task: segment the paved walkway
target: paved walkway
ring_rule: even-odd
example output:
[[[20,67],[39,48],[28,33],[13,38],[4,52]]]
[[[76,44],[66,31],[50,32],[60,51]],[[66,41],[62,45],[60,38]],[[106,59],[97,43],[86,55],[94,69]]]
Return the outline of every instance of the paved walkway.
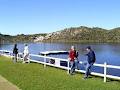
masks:
[[[0,90],[21,90],[19,88],[11,83],[0,75]]]

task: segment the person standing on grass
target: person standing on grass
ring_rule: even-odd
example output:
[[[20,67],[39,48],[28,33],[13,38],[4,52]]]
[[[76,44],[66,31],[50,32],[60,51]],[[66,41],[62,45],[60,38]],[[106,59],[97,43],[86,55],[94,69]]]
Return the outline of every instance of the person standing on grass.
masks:
[[[87,53],[86,55],[87,57],[86,70],[85,74],[84,79],[87,79],[90,74],[91,67],[92,67],[96,60],[96,57],[94,52],[89,45],[86,49]]]
[[[28,62],[29,64],[29,49],[27,44],[25,44],[23,56],[23,63],[24,63]]]
[[[69,73],[72,75],[75,71],[75,64],[76,54],[75,47],[73,46],[71,46],[71,50],[69,52],[69,59],[68,57],[69,60],[71,69]]]
[[[78,69],[79,71],[79,61],[78,57],[79,55],[78,51],[75,50],[75,56],[76,54],[75,59],[76,57],[75,62],[75,69]]]
[[[13,56],[14,54],[13,61],[16,62],[17,62],[17,58],[18,52],[17,44],[15,44],[13,50]]]

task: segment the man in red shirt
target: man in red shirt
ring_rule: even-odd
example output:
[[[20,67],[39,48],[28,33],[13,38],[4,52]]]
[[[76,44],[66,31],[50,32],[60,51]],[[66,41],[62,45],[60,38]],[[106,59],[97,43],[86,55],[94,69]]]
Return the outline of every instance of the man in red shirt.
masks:
[[[70,68],[71,66],[70,74],[73,74],[75,71],[75,64],[76,54],[75,47],[73,46],[71,46],[71,50],[69,52],[69,58],[68,58],[70,62]]]

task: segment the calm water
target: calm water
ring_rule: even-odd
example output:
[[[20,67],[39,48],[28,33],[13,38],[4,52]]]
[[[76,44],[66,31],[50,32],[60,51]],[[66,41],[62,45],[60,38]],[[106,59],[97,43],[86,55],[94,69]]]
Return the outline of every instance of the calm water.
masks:
[[[74,45],[78,51],[79,53],[79,60],[84,61],[86,60],[86,58],[84,54],[86,53],[85,48],[86,47],[89,45],[92,47],[96,54],[97,61],[95,62],[98,63],[102,63],[102,65],[105,61],[109,64],[116,65],[120,66],[120,44],[81,44],[75,43],[77,44],[71,43],[29,43],[29,47],[30,53],[39,54],[39,52],[47,51],[52,50],[64,50],[69,51],[69,50],[72,44],[73,45]],[[14,46],[13,44],[8,44],[4,45],[0,45],[0,49],[12,50]],[[114,69],[108,69],[109,72],[107,73],[110,74],[119,75],[120,77],[119,71]],[[23,50],[24,44],[21,43],[19,44],[18,45],[19,52],[23,52]],[[95,71],[103,73],[103,68],[101,68],[95,67],[94,70],[97,70]],[[65,55],[54,55],[54,57],[66,58],[69,56]],[[84,68],[82,67],[81,67],[82,69]]]

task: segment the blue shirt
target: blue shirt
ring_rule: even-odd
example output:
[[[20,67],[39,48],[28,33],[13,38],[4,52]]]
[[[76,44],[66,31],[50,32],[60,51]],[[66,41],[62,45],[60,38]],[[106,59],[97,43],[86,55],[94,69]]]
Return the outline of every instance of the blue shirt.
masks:
[[[97,60],[96,59],[94,51],[90,50],[91,51],[86,54],[88,58],[87,59],[89,64],[93,63]]]

